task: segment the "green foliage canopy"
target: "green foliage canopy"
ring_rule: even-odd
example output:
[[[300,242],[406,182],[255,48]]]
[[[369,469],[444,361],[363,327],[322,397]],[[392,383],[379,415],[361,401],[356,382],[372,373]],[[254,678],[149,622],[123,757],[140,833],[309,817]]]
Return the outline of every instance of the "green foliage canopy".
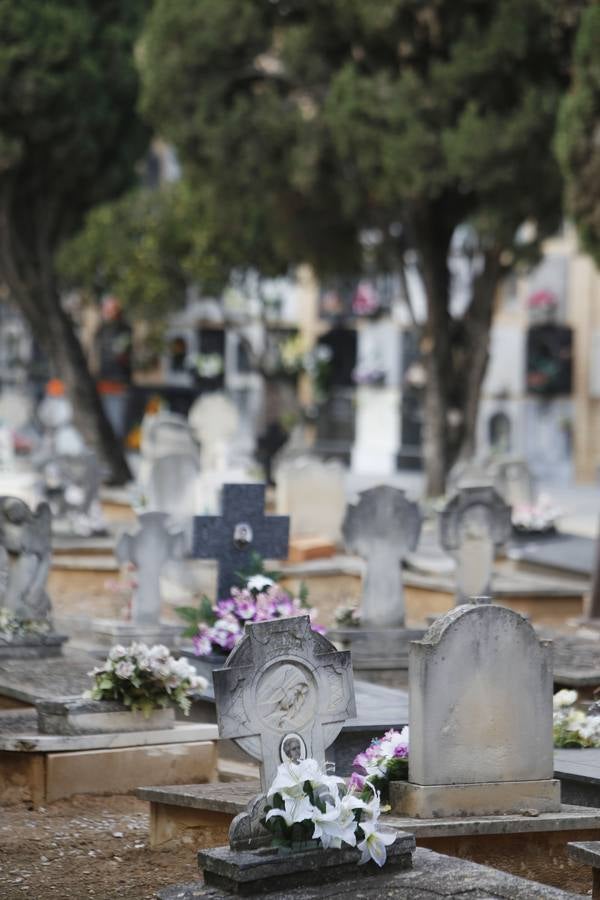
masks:
[[[79,227],[88,208],[117,194],[133,181],[134,165],[147,147],[148,130],[134,113],[139,83],[132,52],[147,6],[146,0],[52,0],[42,3],[32,0],[0,0],[0,205],[5,221],[0,262],[0,273],[31,310],[31,290],[41,293],[40,279],[54,283],[52,257],[60,242]]]
[[[385,0],[374,5],[357,0],[316,0],[309,4],[284,0],[265,3],[260,0],[157,0],[149,18],[142,46],[143,110],[158,130],[175,143],[191,182],[204,186],[214,225],[234,234],[239,255],[264,270],[307,259],[322,273],[359,267],[362,262],[361,231],[374,226],[382,229],[383,247],[393,246],[399,222],[412,243],[418,243],[425,223],[431,241],[431,217],[437,219],[437,243],[461,222],[472,221],[481,240],[515,252],[514,234],[525,219],[537,224],[535,244],[558,225],[562,182],[550,146],[560,94],[564,86],[563,43],[551,0]]]
[[[588,8],[583,15],[576,41],[574,61],[573,87],[562,103],[556,140],[556,149],[563,168],[567,184],[567,202],[576,222],[583,247],[595,257],[596,263],[600,266],[600,6],[596,3]]]

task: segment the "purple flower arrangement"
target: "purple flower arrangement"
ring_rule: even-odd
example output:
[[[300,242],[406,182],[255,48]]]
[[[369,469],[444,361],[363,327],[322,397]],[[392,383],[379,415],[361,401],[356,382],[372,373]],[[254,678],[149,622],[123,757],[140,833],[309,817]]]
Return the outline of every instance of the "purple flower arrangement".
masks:
[[[373,739],[367,749],[356,756],[353,762],[354,771],[350,778],[349,787],[358,792],[366,791],[370,794],[372,789],[379,790],[384,797],[388,794],[389,781],[407,780],[408,774],[409,744],[409,729],[407,725],[399,732],[391,728],[382,738]]]
[[[249,577],[244,588],[232,588],[229,597],[218,601],[215,606],[205,612],[205,620],[200,622],[196,633],[192,638],[196,655],[205,656],[213,653],[228,654],[243,636],[245,624],[289,617],[308,612],[312,618],[314,611],[307,607],[303,598],[291,596],[282,586],[268,577],[259,574]],[[324,633],[322,626],[313,625],[313,630]]]

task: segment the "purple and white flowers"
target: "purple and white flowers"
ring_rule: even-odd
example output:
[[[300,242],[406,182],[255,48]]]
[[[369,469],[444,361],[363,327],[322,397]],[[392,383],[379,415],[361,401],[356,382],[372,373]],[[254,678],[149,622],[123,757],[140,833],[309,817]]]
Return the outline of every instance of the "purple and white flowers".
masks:
[[[301,598],[292,596],[280,585],[265,575],[255,574],[248,579],[244,588],[231,588],[230,596],[218,601],[215,606],[207,610],[206,620],[200,623],[192,639],[195,651],[199,657],[213,653],[229,653],[243,636],[245,624],[289,617],[308,611],[312,618],[314,611],[306,608]],[[319,626],[313,625],[314,630],[323,631]]]
[[[383,866],[387,857],[387,848],[395,841],[395,832],[380,828],[379,821],[381,811],[380,796],[374,787],[370,787],[369,796],[360,795],[341,778],[323,773],[316,760],[308,758],[297,763],[288,761],[279,766],[276,777],[267,793],[268,808],[263,823],[273,833],[273,846],[290,849],[315,841],[325,848],[357,847],[361,852],[359,865],[372,860],[379,866]]]
[[[196,674],[195,670],[184,658],[176,659],[171,655],[167,647],[160,645],[150,647],[141,643],[133,643],[127,648],[118,644],[112,648],[102,666],[94,668],[89,674],[94,680],[94,686],[84,695],[91,699],[119,701],[133,710],[140,710],[147,717],[152,710],[174,704],[188,716],[191,706],[189,693],[205,691],[208,680]]]
[[[400,732],[391,729],[380,738],[374,739],[366,750],[355,757],[353,765],[357,771],[353,772],[349,783],[353,789],[359,791],[378,789],[386,793],[389,782],[393,780],[406,780],[408,772],[409,742],[409,729],[406,725]]]

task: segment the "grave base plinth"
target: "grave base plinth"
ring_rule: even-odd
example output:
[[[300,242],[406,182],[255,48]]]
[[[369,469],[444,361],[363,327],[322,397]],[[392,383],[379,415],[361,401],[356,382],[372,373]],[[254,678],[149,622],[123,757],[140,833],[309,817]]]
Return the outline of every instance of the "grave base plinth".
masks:
[[[118,702],[105,700],[89,700],[80,698],[64,698],[51,701],[40,701],[36,704],[38,719],[38,729],[41,734],[70,735],[124,732],[132,733],[172,728],[175,724],[175,711],[172,707],[156,709],[145,715],[140,710],[133,710]]]
[[[69,639],[66,635],[51,632],[47,634],[36,635],[16,636],[8,640],[0,638],[0,660],[23,659],[43,659],[61,657],[64,643]]]
[[[207,886],[217,887],[239,896],[261,895],[266,893],[304,886],[319,885],[372,874],[376,869],[375,864],[357,866],[361,853],[355,848],[337,850],[320,848],[297,853],[283,854],[272,848],[247,851],[234,851],[227,847],[219,847],[198,853],[198,862]],[[387,871],[411,869],[412,857],[416,842],[412,835],[398,832],[395,843],[388,848]]]
[[[408,682],[408,652],[410,642],[421,639],[425,633],[425,629],[409,629],[401,627],[379,628],[353,627],[355,628],[334,628],[328,631],[327,635],[339,648],[351,651],[354,676],[371,683],[403,688]]]
[[[95,649],[109,649],[117,643],[128,645],[134,642],[140,642],[150,646],[157,644],[163,644],[170,648],[176,646],[180,639],[184,629],[181,625],[161,622],[148,626],[108,619],[94,619],[91,624],[91,643]]]
[[[500,814],[516,814],[530,811],[534,813],[546,813],[559,812],[561,808],[560,795],[560,782],[554,778],[546,780],[444,785],[419,785],[408,782],[390,782],[390,802],[393,815],[400,815],[420,819],[429,819],[459,816],[488,816]]]

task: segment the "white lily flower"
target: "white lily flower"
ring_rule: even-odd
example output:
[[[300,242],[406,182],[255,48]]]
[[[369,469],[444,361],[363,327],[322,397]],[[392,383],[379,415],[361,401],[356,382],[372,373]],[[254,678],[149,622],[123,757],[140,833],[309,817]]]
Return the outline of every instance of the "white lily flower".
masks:
[[[314,786],[318,786],[333,776],[324,776],[316,760],[308,758],[297,763],[286,761],[278,767],[277,774],[267,793],[267,799],[272,798],[275,793],[279,793],[284,797],[301,797],[304,793],[304,784],[307,780]]]
[[[363,864],[367,862],[371,859],[381,868],[385,863],[387,858],[387,852],[386,847],[392,845],[396,838],[396,832],[377,831],[376,824],[368,821],[359,823],[366,837],[357,845],[362,855],[359,864]]]
[[[276,817],[280,817],[284,819],[286,825],[291,826],[294,824],[313,819],[315,808],[312,804],[307,796],[305,795],[297,798],[288,797],[284,799],[285,810],[273,809],[268,812],[266,816],[266,820]]]

